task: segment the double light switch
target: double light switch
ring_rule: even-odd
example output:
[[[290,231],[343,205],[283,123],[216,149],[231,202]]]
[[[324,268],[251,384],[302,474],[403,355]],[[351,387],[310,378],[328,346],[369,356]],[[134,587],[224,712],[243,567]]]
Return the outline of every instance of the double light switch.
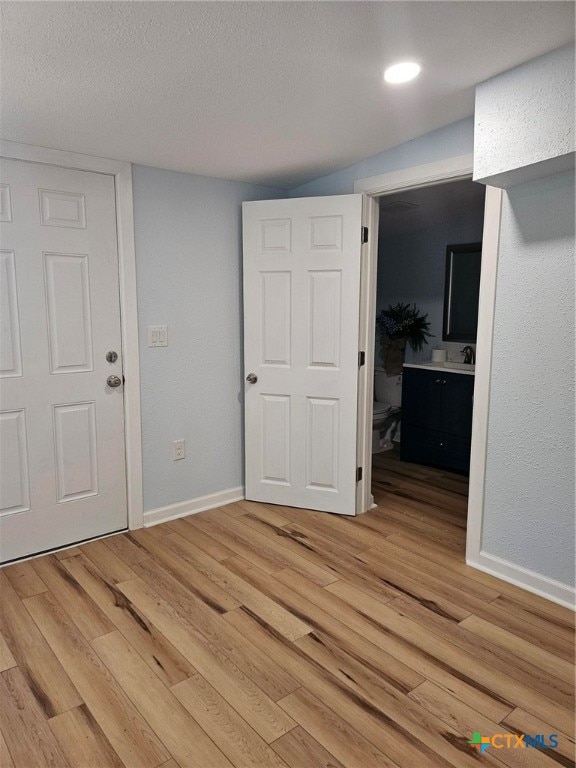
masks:
[[[158,326],[148,326],[148,347],[164,347],[168,346],[168,327],[165,325],[160,325]]]

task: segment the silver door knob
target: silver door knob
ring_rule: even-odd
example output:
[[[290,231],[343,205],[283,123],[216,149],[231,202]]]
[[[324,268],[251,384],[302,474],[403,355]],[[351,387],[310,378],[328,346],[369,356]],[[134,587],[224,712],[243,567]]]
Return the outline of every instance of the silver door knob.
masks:
[[[108,386],[114,388],[119,387],[122,383],[122,379],[116,375],[111,375],[107,378],[106,382]]]
[[[246,381],[252,384],[257,383],[258,379],[257,375],[253,373],[249,373],[246,378]]]

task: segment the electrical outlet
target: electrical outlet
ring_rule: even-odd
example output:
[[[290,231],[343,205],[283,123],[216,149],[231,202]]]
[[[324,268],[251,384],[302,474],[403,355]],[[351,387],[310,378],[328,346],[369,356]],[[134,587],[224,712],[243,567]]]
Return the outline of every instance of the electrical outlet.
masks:
[[[173,460],[175,461],[185,459],[186,455],[186,445],[185,440],[177,440],[173,442]]]
[[[165,324],[161,326],[148,326],[148,347],[164,347],[168,346],[168,328]]]

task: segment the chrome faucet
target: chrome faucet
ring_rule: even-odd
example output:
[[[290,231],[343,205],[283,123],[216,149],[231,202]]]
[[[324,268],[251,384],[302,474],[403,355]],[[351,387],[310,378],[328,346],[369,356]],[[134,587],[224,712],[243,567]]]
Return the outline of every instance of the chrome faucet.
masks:
[[[468,345],[463,348],[460,353],[464,355],[464,364],[475,364],[475,351],[472,347]]]

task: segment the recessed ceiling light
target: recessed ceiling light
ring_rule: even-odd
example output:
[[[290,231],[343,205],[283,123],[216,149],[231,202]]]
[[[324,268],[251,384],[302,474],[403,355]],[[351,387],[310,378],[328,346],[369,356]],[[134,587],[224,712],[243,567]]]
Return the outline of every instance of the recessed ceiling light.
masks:
[[[421,70],[420,65],[414,62],[403,62],[391,66],[386,69],[384,73],[384,78],[386,82],[395,84],[407,82],[417,77]]]

